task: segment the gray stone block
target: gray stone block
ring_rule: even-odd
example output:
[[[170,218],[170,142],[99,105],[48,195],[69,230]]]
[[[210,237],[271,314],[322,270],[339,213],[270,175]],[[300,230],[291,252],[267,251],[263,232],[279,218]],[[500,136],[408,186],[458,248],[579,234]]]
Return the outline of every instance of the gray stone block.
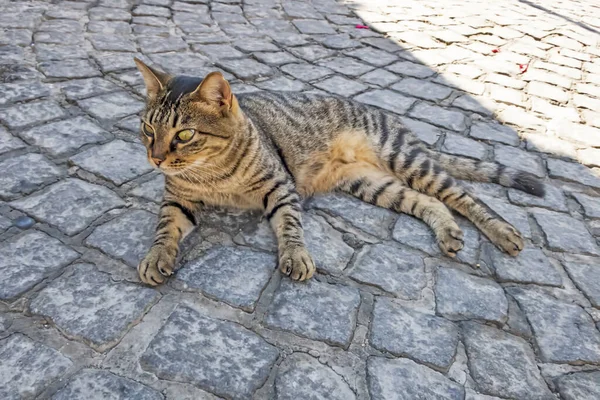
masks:
[[[565,375],[557,379],[558,386],[561,397],[566,400],[595,400],[600,398],[600,372],[596,371],[592,372],[582,372]]]
[[[76,179],[66,179],[51,186],[48,190],[31,195],[27,198],[11,202],[11,206],[27,213],[39,220],[46,222],[57,227],[68,235],[73,235],[81,231],[93,221],[111,209],[124,206],[125,202],[113,192],[103,186],[95,185]]]
[[[101,176],[117,185],[120,185],[134,178],[152,170],[152,167],[147,159],[147,152],[143,145],[136,143],[132,143],[121,140],[115,140],[106,144],[90,148],[70,158],[70,162],[84,169]]]
[[[0,176],[0,199],[9,200],[19,197],[23,194],[28,194],[58,180],[64,173],[63,169],[58,167],[44,156],[39,154],[31,153],[9,158],[0,163],[0,171],[4,171]]]
[[[594,322],[588,313],[584,309],[577,305],[562,302],[550,296],[533,289],[515,288],[507,290],[516,299],[532,327],[537,345],[540,351],[540,357],[544,362],[563,363],[600,363],[600,333],[595,327]]]
[[[209,250],[199,258],[189,262],[183,266],[176,276],[178,286],[182,286],[184,290],[198,290],[207,296],[247,311],[252,312],[263,290],[269,281],[277,264],[277,259],[273,254],[256,251],[241,247],[224,247],[218,246]]]
[[[52,400],[163,400],[162,394],[147,386],[130,379],[119,376],[105,370],[84,369],[71,378],[66,386],[57,392],[52,398]]]
[[[300,353],[294,353],[286,358],[280,366],[275,381],[275,399],[280,400],[317,399],[344,400],[352,400],[356,398],[355,394],[350,388],[343,378],[336,374],[332,369],[306,354]]]
[[[90,344],[98,351],[102,351],[115,345],[135,322],[141,319],[146,311],[160,298],[160,294],[156,290],[122,282],[114,282],[108,274],[100,272],[91,264],[78,264],[71,274],[62,276],[43,289],[30,304],[31,313],[42,315],[53,320],[56,325],[70,337],[76,338]]]
[[[586,296],[590,301],[594,307],[600,308],[600,258],[567,255],[563,264],[567,272],[576,285]]]
[[[462,328],[469,364],[469,369],[479,391],[485,394],[508,398],[551,400],[555,398],[547,387],[539,372],[536,362],[534,353],[525,340],[489,326],[469,322],[463,323]]]
[[[305,283],[296,283],[284,277],[275,295],[265,318],[265,323],[269,328],[284,330],[310,339],[324,341],[333,345],[345,347],[349,345],[355,327],[360,297],[358,290],[345,286],[329,284],[312,279]]]
[[[582,222],[573,218],[568,215],[560,213],[545,210],[533,211],[534,218],[541,228],[545,236],[549,248],[556,251],[568,252],[584,254],[600,255],[600,251],[594,239],[589,233]]]
[[[0,289],[0,299],[7,300],[13,298],[25,292],[50,275],[54,273],[77,258],[79,254],[64,245],[58,240],[38,231],[29,231],[20,236],[14,237],[0,245],[0,269],[4,278],[4,282]]]
[[[461,271],[449,268],[437,268],[435,290],[437,312],[448,319],[456,320],[479,319],[503,324],[507,320],[508,303],[503,290],[495,281],[467,274]]]
[[[73,367],[73,362],[57,351],[40,343],[34,341],[22,334],[16,333],[0,341],[0,378],[0,398],[7,400],[17,400],[36,397],[46,386],[62,377]]]
[[[400,357],[407,357],[424,364],[431,365],[438,369],[447,370],[454,359],[458,340],[458,329],[453,323],[442,318],[404,308],[383,297],[378,297],[375,304],[369,340],[372,346],[380,350],[388,352]]]
[[[370,396],[372,400],[412,400],[416,399],[439,400],[464,400],[464,388],[440,373],[407,359],[390,359],[378,357],[370,357],[367,361],[367,382]]]
[[[375,286],[404,299],[418,299],[427,283],[424,267],[423,259],[418,253],[405,250],[391,244],[377,244],[370,246],[365,246],[359,253],[354,263],[354,268],[350,273],[350,277],[359,282]]]
[[[497,277],[500,282],[515,282],[529,284],[529,283],[542,285],[557,286],[562,286],[562,279],[560,274],[543,252],[539,249],[535,248],[526,248],[516,257],[512,257],[501,251],[491,244],[487,244],[486,248]]]
[[[85,240],[86,245],[100,249],[105,253],[111,256],[122,260],[132,267],[136,267],[151,246],[157,221],[157,216],[149,212],[142,210],[131,210],[96,228]]]
[[[11,129],[20,129],[32,125],[37,125],[55,119],[60,118],[65,116],[65,112],[57,103],[50,101],[42,101],[38,102],[28,103],[18,105],[0,110],[0,121],[2,122]]]
[[[266,380],[279,355],[278,350],[250,331],[238,324],[206,317],[191,309],[180,307],[173,312],[159,332],[154,338],[140,360],[143,369],[154,373],[158,378],[192,384],[223,397],[235,399],[248,399]]]

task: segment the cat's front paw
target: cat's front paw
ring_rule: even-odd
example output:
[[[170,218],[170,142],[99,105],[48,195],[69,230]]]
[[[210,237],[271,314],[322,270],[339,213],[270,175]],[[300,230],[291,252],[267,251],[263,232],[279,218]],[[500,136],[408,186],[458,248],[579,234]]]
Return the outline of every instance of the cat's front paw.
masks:
[[[162,246],[153,246],[138,266],[138,272],[141,280],[145,283],[154,286],[163,283],[168,276],[172,275],[176,259],[176,250],[172,250]]]
[[[281,251],[279,258],[279,268],[284,274],[290,276],[291,279],[299,281],[307,280],[312,277],[316,269],[315,265],[309,252],[305,247],[297,246],[289,247]]]

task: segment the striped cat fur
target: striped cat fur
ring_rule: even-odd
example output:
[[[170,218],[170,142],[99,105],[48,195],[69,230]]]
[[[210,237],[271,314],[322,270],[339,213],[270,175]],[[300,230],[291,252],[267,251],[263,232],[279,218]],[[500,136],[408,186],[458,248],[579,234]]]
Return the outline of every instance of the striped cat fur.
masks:
[[[463,234],[449,209],[454,210],[471,221],[498,247],[514,257],[523,249],[524,241],[517,230],[458,184],[456,179],[496,183],[538,196],[544,196],[544,186],[532,175],[494,163],[472,160],[439,153],[428,148],[405,127],[397,116],[343,98],[291,93],[263,92],[234,96],[228,83],[219,72],[210,73],[204,79],[169,75],[135,60],[147,87],[147,105],[142,118],[141,135],[151,164],[161,169],[165,176],[166,185],[154,242],[138,269],[141,280],[150,285],[160,284],[174,272],[180,241],[197,225],[196,215],[205,207],[214,205],[263,210],[277,237],[280,270],[293,279],[301,281],[310,278],[315,271],[315,265],[304,244],[301,199],[320,193],[335,191],[343,192],[375,205],[417,217],[430,226],[442,251],[452,258],[463,246]]]

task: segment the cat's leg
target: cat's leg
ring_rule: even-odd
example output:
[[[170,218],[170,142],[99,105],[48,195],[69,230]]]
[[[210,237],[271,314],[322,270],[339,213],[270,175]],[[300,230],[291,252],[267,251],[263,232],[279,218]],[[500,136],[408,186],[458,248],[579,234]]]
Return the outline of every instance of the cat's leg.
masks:
[[[427,151],[419,147],[415,147],[404,152],[390,155],[390,166],[394,166],[396,175],[414,189],[435,197],[470,220],[495,244],[501,249],[513,256],[517,255],[523,249],[524,243],[520,232],[496,213],[462,188],[449,173],[442,169],[436,161],[431,159]]]
[[[138,271],[140,278],[144,283],[152,285],[157,285],[163,282],[168,276],[172,275],[178,252],[180,241],[192,231],[196,224],[196,220],[194,214],[197,210],[197,206],[184,202],[173,199],[168,199],[163,202],[160,209],[159,217],[153,244],[145,257],[138,266]]]
[[[439,246],[444,253],[451,257],[455,257],[457,252],[463,248],[463,234],[452,215],[445,205],[438,200],[407,187],[396,177],[388,173],[374,169],[356,167],[350,169],[338,187],[342,191],[348,193],[368,203],[417,217],[429,225],[435,234]]]
[[[263,196],[263,204],[266,217],[269,221],[277,237],[279,265],[280,270],[294,280],[302,281],[311,278],[316,269],[311,256],[305,245],[302,223],[301,208],[301,200],[291,180],[287,177],[279,180],[274,179],[270,184],[265,184],[266,191]]]

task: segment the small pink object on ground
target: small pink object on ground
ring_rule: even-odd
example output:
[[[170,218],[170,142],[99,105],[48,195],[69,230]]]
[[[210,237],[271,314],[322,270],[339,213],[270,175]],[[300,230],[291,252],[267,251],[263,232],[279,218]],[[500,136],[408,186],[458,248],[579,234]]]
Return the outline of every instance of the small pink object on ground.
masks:
[[[369,29],[369,27],[365,25],[357,24],[356,27],[358,29]]]

